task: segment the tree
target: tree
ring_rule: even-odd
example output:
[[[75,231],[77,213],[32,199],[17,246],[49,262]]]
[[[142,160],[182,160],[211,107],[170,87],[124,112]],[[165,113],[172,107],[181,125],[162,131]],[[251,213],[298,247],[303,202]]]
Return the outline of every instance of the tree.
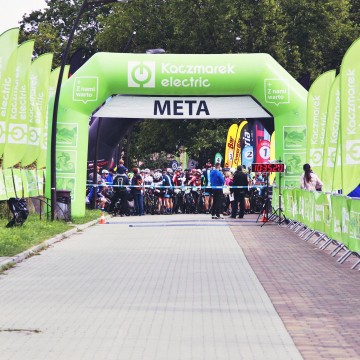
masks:
[[[270,53],[296,80],[307,74],[312,82],[323,72],[339,67],[345,52],[353,41],[360,36],[359,18],[360,12],[358,0],[325,0],[321,1],[299,0],[181,0],[174,1],[158,0],[130,0],[128,3],[98,7],[84,14],[72,47],[73,51],[86,44],[88,56],[97,51],[121,52],[128,51],[142,53],[151,48],[164,48],[167,53],[207,53],[211,54],[224,53]],[[169,121],[165,122],[150,120],[138,125],[134,128],[133,154],[139,159],[162,150],[171,153],[176,153],[181,146],[185,146],[190,154],[195,157],[209,157],[213,153],[222,150],[229,121]],[[37,11],[25,16],[22,23],[23,39],[36,37],[35,48],[37,53],[54,52],[58,64],[72,25],[82,0],[47,0],[48,7],[42,12]],[[137,36],[130,38],[135,30]]]
[[[20,23],[20,41],[24,41],[28,39],[35,39],[35,56],[48,52],[54,53],[54,68],[61,63],[61,55],[65,48],[70,32],[83,0],[46,0],[47,6],[43,11],[37,10],[28,15],[26,13]],[[93,54],[98,51],[94,43],[95,35],[103,29],[98,19],[101,14],[101,19],[105,18],[113,11],[111,7],[116,7],[116,3],[111,5],[95,6],[90,6],[89,10],[84,13],[82,17],[78,28],[76,31],[72,45],[72,52],[74,52],[80,47],[85,49],[86,56],[89,57]]]

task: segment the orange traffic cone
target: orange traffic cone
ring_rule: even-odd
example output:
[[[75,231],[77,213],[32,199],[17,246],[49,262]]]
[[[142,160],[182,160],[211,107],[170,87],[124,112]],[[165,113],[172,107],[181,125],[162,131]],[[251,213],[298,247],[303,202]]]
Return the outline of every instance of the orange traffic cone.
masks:
[[[263,212],[262,222],[267,222],[266,213],[265,209]]]
[[[100,217],[99,224],[106,224],[104,213],[105,212],[101,211],[101,216]]]

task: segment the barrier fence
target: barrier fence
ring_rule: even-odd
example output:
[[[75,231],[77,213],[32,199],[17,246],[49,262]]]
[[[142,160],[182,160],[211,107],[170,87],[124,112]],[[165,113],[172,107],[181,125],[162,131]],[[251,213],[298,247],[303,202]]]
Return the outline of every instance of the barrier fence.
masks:
[[[281,195],[279,198],[279,188],[273,188],[272,205],[275,208],[281,207],[284,217],[290,220],[292,227],[307,240],[314,234],[317,233],[319,239],[324,241],[322,249],[326,248],[330,243],[336,244],[335,255],[342,249],[346,250],[344,255],[339,260],[342,264],[352,253],[360,258],[360,198],[350,198],[346,196],[321,192],[315,192],[293,188],[294,189],[281,189]],[[354,268],[360,263],[360,259],[353,267]],[[282,202],[280,207],[279,201]],[[319,240],[314,243],[319,243]]]

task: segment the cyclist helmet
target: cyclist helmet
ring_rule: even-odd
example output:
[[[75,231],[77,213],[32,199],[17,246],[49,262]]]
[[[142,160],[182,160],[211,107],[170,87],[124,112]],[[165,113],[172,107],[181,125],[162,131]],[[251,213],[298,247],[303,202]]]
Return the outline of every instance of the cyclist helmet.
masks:
[[[154,179],[155,181],[159,181],[161,177],[161,173],[159,172],[155,172],[154,175]]]
[[[150,169],[147,168],[143,171],[147,174],[150,174]]]
[[[169,174],[173,174],[173,170],[171,168],[167,168],[167,173]]]

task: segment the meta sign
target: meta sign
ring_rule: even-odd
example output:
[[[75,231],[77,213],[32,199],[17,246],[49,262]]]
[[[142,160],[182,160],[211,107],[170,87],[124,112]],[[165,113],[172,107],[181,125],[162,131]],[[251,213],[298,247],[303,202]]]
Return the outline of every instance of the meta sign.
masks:
[[[160,118],[169,119],[173,118],[186,119],[196,118],[203,119],[210,118],[208,119],[243,118],[268,118],[272,117],[250,96],[237,96],[203,97],[186,96],[180,97],[160,96],[156,97],[150,96],[130,96],[116,95],[109,100],[94,116],[111,118],[112,117],[118,118],[120,114],[126,114],[126,118]]]

